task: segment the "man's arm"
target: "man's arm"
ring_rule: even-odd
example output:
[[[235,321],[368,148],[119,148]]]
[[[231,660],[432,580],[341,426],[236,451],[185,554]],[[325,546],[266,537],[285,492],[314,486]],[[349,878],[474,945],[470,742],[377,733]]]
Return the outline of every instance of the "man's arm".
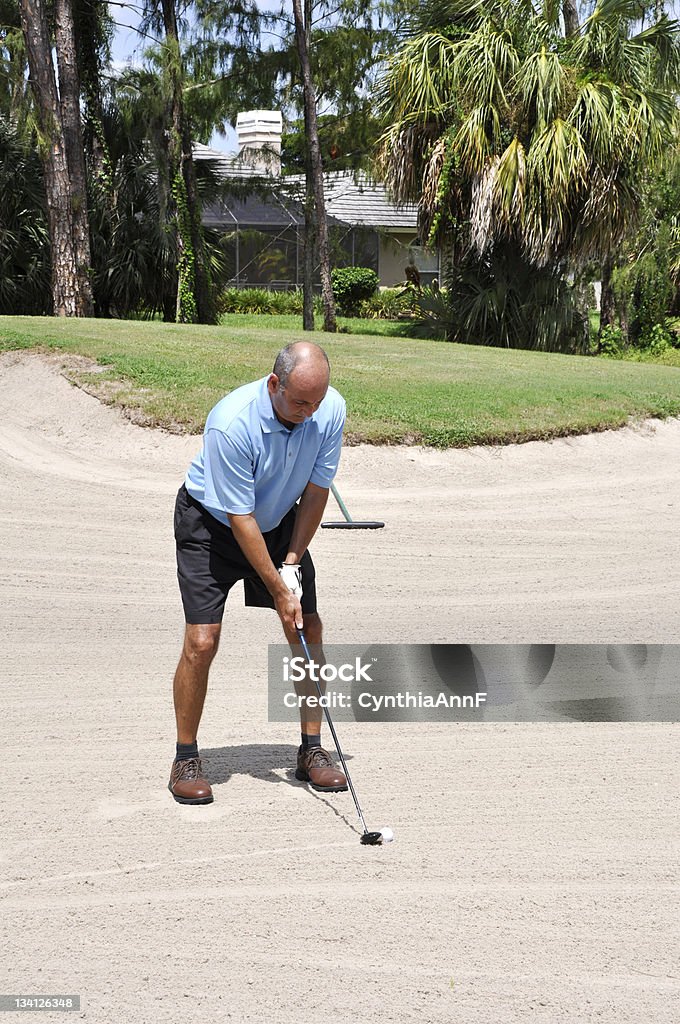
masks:
[[[288,552],[284,561],[289,564],[299,564],[308,546],[315,534],[321,522],[328,498],[329,488],[320,487],[310,482],[303,491],[296,514],[295,523],[290,542]]]
[[[270,556],[260,529],[252,513],[242,515],[227,513],[232,532],[243,553],[261,579],[274,600],[275,606],[283,624],[289,631],[294,633],[296,626],[302,628],[303,624],[302,609],[299,601],[291,592],[282,579]]]

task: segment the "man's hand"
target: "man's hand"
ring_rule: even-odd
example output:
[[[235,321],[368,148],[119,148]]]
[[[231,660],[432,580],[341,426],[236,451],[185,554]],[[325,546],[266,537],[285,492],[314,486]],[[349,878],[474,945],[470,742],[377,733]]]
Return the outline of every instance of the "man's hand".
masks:
[[[258,525],[252,514],[237,515],[229,513],[229,522],[237,542],[247,559],[259,576],[271,595],[283,625],[294,637],[296,627],[303,628],[303,616],[299,599],[288,587],[272,561]]]
[[[302,578],[302,568],[300,564],[283,563],[279,569],[279,573],[283,581],[295,597],[300,601],[303,595]]]
[[[281,620],[283,626],[287,629],[289,633],[295,634],[296,629],[302,629],[304,621],[300,601],[289,589],[273,596],[276,610]]]

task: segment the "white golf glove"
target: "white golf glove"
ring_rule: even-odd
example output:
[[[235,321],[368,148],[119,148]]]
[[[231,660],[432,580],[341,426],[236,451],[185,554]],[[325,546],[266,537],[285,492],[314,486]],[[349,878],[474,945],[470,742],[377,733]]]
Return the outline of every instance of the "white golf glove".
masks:
[[[285,584],[297,599],[301,600],[303,594],[302,579],[302,568],[300,564],[284,564],[280,567],[279,572]]]

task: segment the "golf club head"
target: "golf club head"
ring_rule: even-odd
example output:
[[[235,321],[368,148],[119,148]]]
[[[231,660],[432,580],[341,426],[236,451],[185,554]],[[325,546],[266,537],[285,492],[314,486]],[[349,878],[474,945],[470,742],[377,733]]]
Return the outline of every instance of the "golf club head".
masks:
[[[366,832],[361,837],[360,842],[365,845],[381,845],[383,840],[382,833],[378,830],[373,832]]]

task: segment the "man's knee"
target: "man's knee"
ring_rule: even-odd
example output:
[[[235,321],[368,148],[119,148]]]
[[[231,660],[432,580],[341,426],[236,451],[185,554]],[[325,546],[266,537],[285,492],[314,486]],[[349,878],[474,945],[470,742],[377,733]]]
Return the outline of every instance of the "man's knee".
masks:
[[[187,624],[184,643],[184,654],[190,661],[205,662],[212,661],[218,650],[221,628],[221,624]]]
[[[322,643],[322,637],[323,629],[322,622],[317,612],[303,615],[305,637],[309,643],[318,644]]]

